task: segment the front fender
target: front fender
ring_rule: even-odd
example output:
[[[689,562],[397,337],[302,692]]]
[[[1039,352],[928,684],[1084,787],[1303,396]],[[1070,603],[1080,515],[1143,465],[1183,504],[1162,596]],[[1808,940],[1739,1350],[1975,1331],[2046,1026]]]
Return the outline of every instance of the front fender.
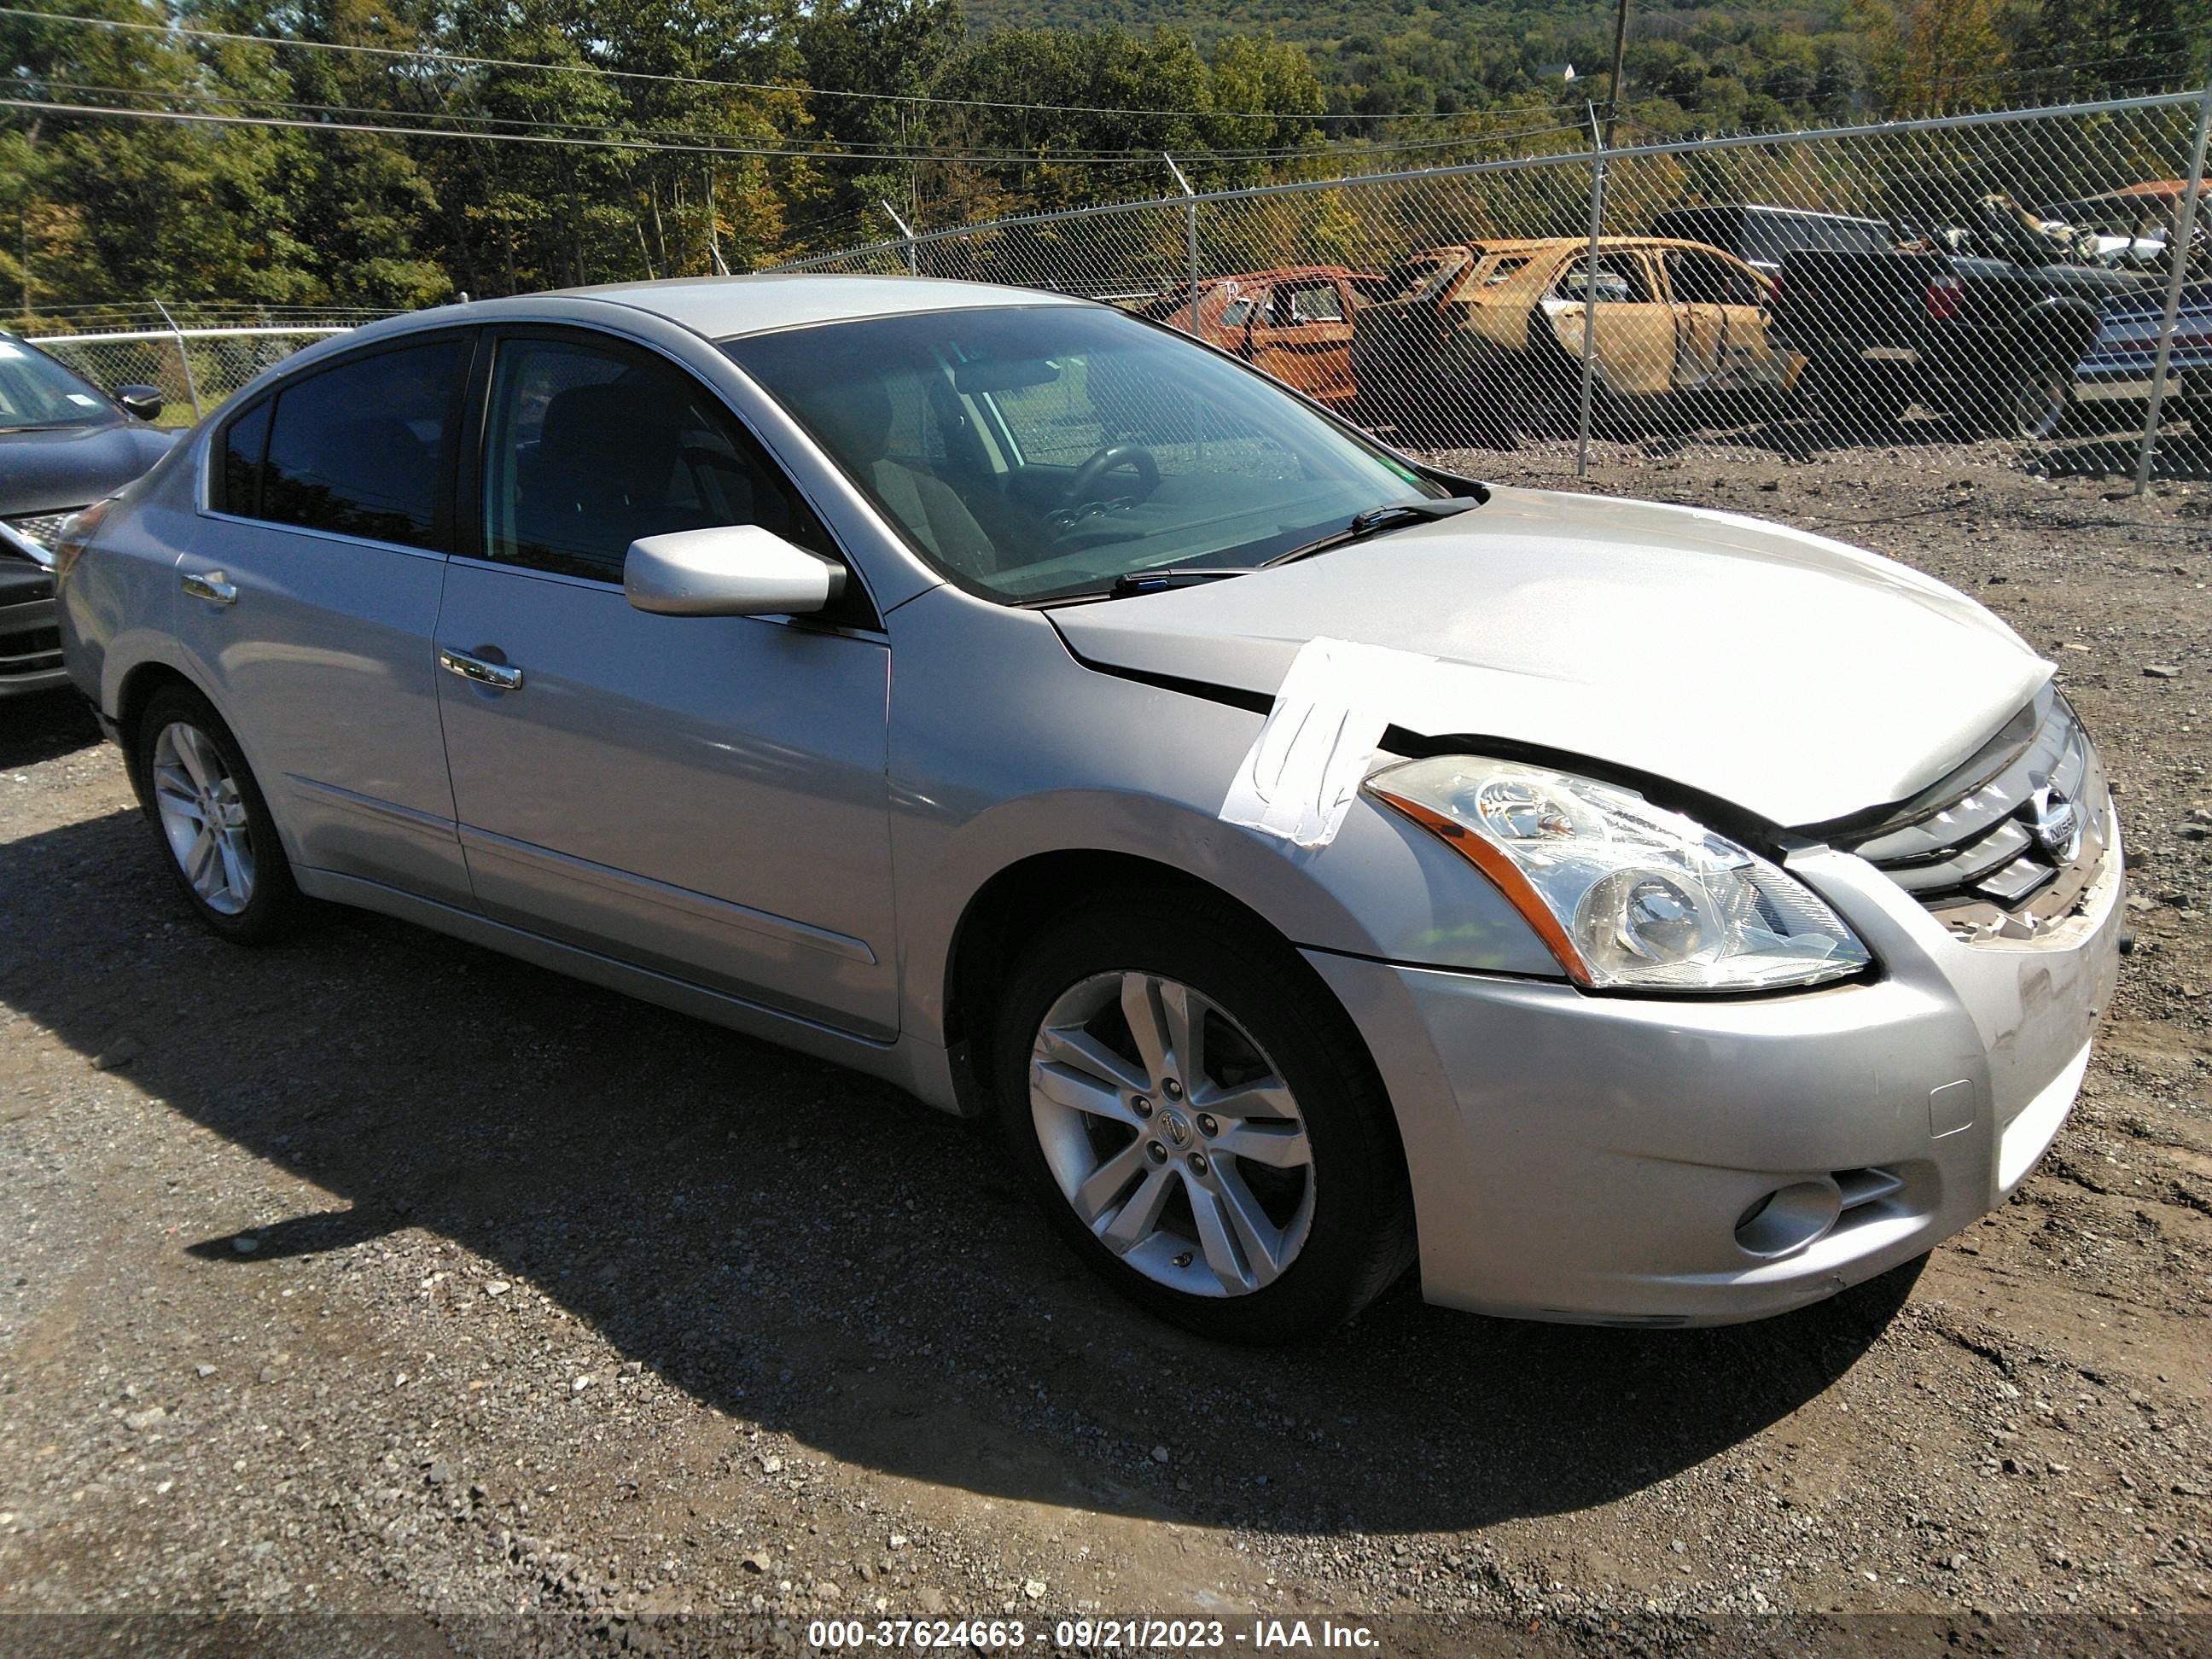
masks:
[[[1330,845],[1308,849],[1221,821],[1218,813],[1231,777],[1263,722],[1252,710],[1092,669],[1076,660],[1047,618],[941,587],[896,612],[890,750],[892,851],[898,908],[903,1029],[935,1043],[944,1041],[947,969],[961,921],[974,896],[998,873],[1040,854],[1088,850],[1141,859],[1206,882],[1259,915],[1294,945],[1392,961],[1555,978],[1562,973],[1549,951],[1495,888],[1437,840],[1364,798]]]

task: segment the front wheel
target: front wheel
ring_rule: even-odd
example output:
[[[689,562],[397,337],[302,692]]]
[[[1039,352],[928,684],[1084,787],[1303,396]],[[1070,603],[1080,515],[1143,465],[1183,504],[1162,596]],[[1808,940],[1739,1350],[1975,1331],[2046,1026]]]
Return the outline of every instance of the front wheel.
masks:
[[[1139,898],[1074,917],[1034,946],[1013,972],[997,1035],[995,1079],[1007,1140],[1054,1225],[1095,1271],[1140,1306],[1203,1334],[1240,1341],[1279,1341],[1316,1335],[1352,1316],[1395,1279],[1412,1258],[1412,1230],[1403,1162],[1388,1103],[1350,1021],[1291,951],[1202,899],[1171,904]]]

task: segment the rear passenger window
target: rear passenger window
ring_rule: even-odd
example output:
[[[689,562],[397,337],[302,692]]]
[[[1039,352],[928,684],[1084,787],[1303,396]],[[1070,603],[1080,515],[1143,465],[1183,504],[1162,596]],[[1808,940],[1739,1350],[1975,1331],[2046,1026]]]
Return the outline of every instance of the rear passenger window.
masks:
[[[268,435],[272,403],[265,401],[231,422],[226,431],[222,465],[219,509],[237,515],[249,517],[258,516],[259,479]]]
[[[465,366],[465,341],[448,337],[346,362],[284,387],[275,400],[256,517],[275,522],[434,550],[439,548],[439,508],[459,385]]]

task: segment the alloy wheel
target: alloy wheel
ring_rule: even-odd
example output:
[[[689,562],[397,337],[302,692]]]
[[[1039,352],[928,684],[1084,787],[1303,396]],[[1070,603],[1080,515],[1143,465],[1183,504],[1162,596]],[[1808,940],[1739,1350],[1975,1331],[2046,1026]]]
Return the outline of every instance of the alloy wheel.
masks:
[[[1311,1226],[1315,1185],[1312,1149],[1296,1100],[1272,1062],[1232,1016],[1187,984],[1160,975],[1131,971],[1092,975],[1066,990],[1050,1006],[1033,1041],[1030,1070],[1030,1109],[1039,1144],[1062,1194],[1090,1231],[1130,1267],[1159,1285],[1194,1296],[1249,1295],[1278,1279],[1298,1255]]]
[[[255,876],[254,856],[247,826],[246,806],[235,778],[215,743],[200,728],[181,720],[167,725],[157,737],[152,757],[151,781],[161,828],[173,858],[195,895],[211,910],[224,915],[239,915],[252,900]]]

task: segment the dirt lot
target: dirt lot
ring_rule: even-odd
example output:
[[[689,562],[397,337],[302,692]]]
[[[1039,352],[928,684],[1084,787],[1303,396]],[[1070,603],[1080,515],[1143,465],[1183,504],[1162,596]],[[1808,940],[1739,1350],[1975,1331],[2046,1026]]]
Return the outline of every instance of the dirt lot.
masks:
[[[629,1640],[656,1611],[783,1614],[1139,1612],[1396,1614],[1395,1650],[1440,1651],[1504,1626],[1607,1648],[1621,1620],[1681,1637],[1766,1611],[1944,1613],[1972,1638],[1974,1612],[2116,1615],[2068,1627],[2083,1645],[2127,1649],[2147,1637],[2134,1613],[2201,1615],[2160,1629],[2166,1648],[2204,1646],[2212,1605],[2212,485],[2177,483],[2145,503],[2107,498],[2114,485],[1898,453],[1790,461],[1705,448],[1600,471],[1600,485],[1774,515],[1893,553],[1984,598],[2058,661],[2123,789],[2136,945],[2082,1103],[2050,1159],[2013,1203],[1910,1271],[1789,1319],[1717,1332],[1632,1333],[1510,1324],[1428,1310],[1404,1286],[1349,1331],[1302,1352],[1224,1352],[1145,1322],[1099,1291],[1049,1237],[985,1140],[868,1081],[380,919],[339,914],[292,946],[244,952],[204,935],[170,892],[116,757],[67,699],[0,708],[0,1611],[423,1611],[415,1650]],[[1481,457],[1491,476],[1555,477],[1556,457]],[[1788,651],[1820,670],[1819,641],[1711,641],[1711,648]],[[467,1620],[520,1610],[588,1614],[562,1625]]]

